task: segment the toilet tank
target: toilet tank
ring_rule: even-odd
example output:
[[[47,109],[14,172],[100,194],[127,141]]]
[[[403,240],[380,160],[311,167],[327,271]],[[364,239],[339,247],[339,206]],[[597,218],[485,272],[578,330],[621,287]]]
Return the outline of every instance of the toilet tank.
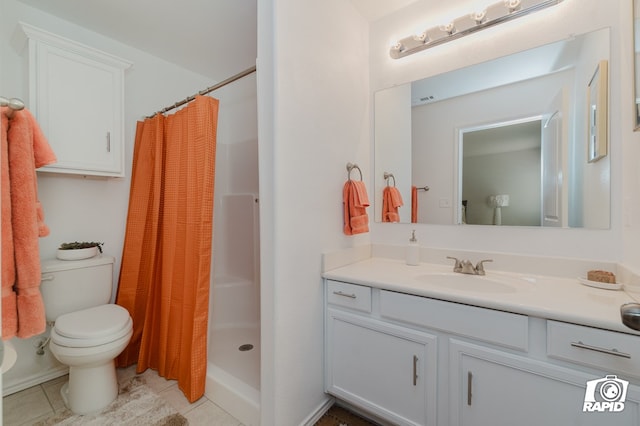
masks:
[[[109,303],[111,299],[113,282],[113,271],[114,257],[100,255],[89,259],[68,261],[55,259],[43,261],[41,267],[41,291],[45,307],[46,321],[54,321],[60,315],[84,309]]]

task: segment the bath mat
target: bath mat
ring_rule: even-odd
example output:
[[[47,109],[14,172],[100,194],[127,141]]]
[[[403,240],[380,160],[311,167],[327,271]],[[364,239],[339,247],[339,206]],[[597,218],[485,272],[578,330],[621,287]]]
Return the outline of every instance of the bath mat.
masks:
[[[35,424],[39,426],[62,425],[91,425],[100,426],[107,425],[130,426],[176,426],[187,425],[188,421],[171,406],[147,387],[143,378],[136,376],[121,385],[118,398],[100,413],[85,416],[73,414],[70,410],[66,409],[61,412],[54,414],[49,418]]]
[[[314,426],[377,426],[377,424],[369,421],[354,413],[341,407],[334,405],[316,422]]]

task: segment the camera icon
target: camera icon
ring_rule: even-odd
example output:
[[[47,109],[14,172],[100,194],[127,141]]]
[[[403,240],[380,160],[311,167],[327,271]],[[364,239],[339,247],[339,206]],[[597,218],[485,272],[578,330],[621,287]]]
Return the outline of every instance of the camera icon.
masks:
[[[583,411],[588,412],[602,412],[606,411],[615,412],[623,411],[629,382],[621,379],[614,375],[607,375],[604,378],[588,381],[586,385],[585,396],[584,400]]]

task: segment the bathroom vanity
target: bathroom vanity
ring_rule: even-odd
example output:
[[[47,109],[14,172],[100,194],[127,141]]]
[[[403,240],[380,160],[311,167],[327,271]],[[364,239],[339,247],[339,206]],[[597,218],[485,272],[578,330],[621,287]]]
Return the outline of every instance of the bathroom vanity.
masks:
[[[400,425],[635,425],[640,424],[640,333],[627,328],[621,323],[619,306],[634,301],[631,294],[583,286],[575,279],[487,271],[484,277],[452,273],[451,266],[422,263],[418,266],[408,266],[401,260],[370,258],[325,272],[325,390],[334,396],[383,420]]]

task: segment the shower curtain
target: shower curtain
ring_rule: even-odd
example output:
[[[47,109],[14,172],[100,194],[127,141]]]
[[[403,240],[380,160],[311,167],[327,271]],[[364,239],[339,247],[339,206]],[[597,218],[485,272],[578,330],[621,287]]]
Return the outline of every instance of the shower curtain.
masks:
[[[117,366],[127,366],[137,362],[137,372],[142,372],[150,367],[167,379],[177,379],[180,388],[191,403],[204,395],[207,358],[207,336],[213,213],[213,202],[218,100],[204,96],[197,96],[193,102],[174,114],[166,117],[160,114],[137,124],[128,215],[116,303],[128,309],[133,319],[133,336],[129,345],[117,360]]]

